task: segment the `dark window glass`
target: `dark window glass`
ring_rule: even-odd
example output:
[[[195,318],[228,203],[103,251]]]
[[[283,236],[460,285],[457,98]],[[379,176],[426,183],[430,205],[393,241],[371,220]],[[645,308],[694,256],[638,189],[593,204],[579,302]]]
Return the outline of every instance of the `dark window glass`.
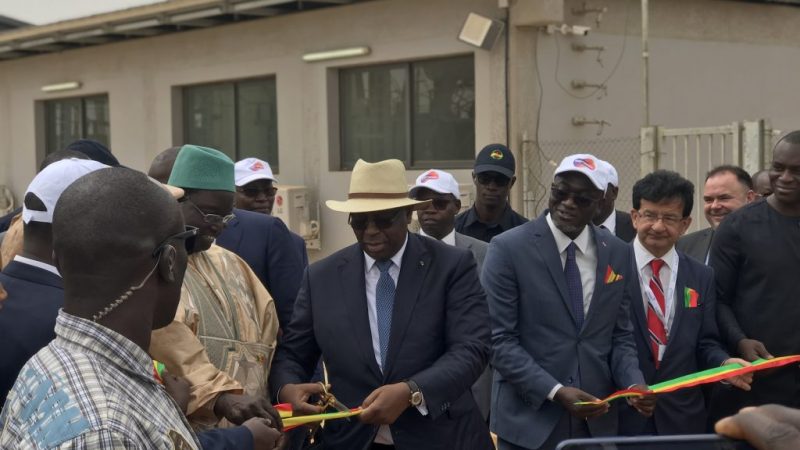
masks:
[[[92,139],[109,146],[110,137],[108,99],[107,95],[51,100],[45,102],[45,128],[46,150],[48,154],[64,148],[69,144],[81,138]]]
[[[475,148],[474,113],[474,59],[472,55],[422,61],[345,69],[339,72],[341,140],[341,169],[351,169],[359,157],[372,162],[389,158],[401,159],[410,167],[427,167],[435,164],[443,167],[473,161]]]
[[[235,161],[250,157],[256,157],[268,162],[274,172],[278,172],[277,101],[275,77],[185,87],[183,91],[185,142],[215,148],[225,153]]]

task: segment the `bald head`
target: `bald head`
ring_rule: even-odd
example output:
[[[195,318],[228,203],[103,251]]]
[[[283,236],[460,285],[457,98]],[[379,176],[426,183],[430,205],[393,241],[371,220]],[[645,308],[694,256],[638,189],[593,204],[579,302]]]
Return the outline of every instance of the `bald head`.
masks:
[[[149,170],[148,175],[162,183],[166,184],[169,178],[176,159],[181,147],[171,147],[157,155],[152,162]]]

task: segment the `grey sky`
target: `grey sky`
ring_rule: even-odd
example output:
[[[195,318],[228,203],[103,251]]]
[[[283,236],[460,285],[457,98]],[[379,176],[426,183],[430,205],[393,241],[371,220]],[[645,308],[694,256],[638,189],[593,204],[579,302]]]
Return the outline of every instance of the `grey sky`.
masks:
[[[163,0],[0,0],[0,14],[9,17],[38,25],[76,18],[123,9],[146,4],[157,3]]]

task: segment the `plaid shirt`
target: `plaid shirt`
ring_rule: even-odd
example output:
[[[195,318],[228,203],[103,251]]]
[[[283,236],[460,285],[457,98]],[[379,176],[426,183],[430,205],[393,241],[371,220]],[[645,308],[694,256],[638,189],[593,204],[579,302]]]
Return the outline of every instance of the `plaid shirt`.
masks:
[[[152,359],[140,347],[118,333],[87,320],[70,315],[61,310],[55,327],[56,339],[30,359],[22,369],[0,415],[0,449],[173,449],[178,450],[199,449],[200,445],[180,410],[152,375]]]

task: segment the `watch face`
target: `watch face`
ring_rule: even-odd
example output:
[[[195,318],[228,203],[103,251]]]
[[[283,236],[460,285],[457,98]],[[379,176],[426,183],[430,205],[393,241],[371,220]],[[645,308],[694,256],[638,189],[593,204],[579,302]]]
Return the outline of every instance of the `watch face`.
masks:
[[[421,404],[422,400],[422,397],[420,392],[413,392],[411,396],[411,403],[413,406],[417,406]]]

